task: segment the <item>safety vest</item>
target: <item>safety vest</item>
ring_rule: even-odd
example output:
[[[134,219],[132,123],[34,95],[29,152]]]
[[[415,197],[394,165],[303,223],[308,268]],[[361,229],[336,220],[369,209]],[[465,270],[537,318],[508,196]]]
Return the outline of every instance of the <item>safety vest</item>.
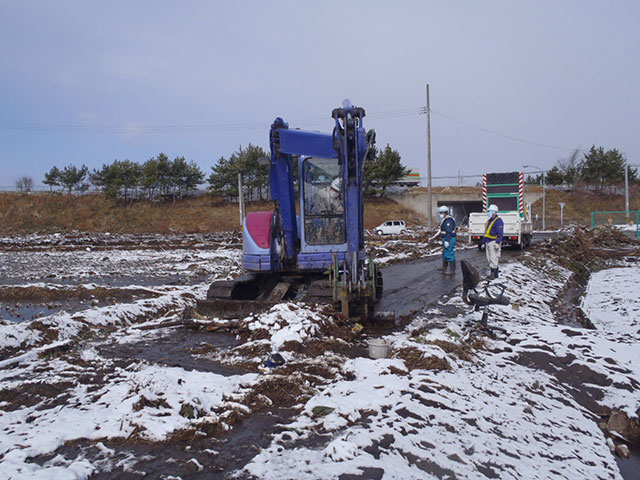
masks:
[[[494,224],[499,217],[496,214],[496,216],[491,222],[487,221],[488,222],[484,225],[489,225],[487,226],[484,237],[495,240],[497,239],[497,235],[491,235],[490,232]]]

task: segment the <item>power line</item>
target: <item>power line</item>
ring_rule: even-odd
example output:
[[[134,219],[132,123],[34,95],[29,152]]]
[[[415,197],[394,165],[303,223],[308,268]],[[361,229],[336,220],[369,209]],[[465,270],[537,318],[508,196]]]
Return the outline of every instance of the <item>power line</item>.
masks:
[[[194,134],[215,131],[237,131],[260,130],[268,129],[272,122],[270,121],[197,124],[137,125],[139,124],[119,125],[57,124],[53,123],[25,122],[7,122],[0,121],[0,129],[21,131],[106,134],[138,135],[145,134]],[[529,140],[505,134],[478,126],[455,118],[437,111],[430,109],[431,113],[464,126],[486,133],[514,141],[540,147],[572,152],[577,150],[583,152],[581,149],[563,147]],[[386,120],[402,118],[426,114],[425,106],[368,113],[367,120]],[[310,128],[326,126],[329,119],[326,115],[302,119],[293,119],[289,121],[290,126]]]
[[[431,109],[431,112],[439,116],[468,127],[487,133],[522,143],[529,144],[541,147],[567,151],[575,151],[575,148],[569,148],[545,144],[524,139],[504,134],[478,126],[459,120]],[[426,107],[423,107],[421,114],[426,114]]]

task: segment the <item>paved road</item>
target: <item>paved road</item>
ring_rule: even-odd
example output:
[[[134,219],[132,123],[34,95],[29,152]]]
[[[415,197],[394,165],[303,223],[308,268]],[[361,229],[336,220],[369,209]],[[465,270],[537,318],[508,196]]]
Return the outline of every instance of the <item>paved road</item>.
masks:
[[[462,281],[460,266],[460,261],[464,259],[470,262],[477,268],[481,275],[486,276],[489,272],[484,251],[479,251],[476,247],[455,252],[457,268],[455,276],[448,276],[435,269],[442,264],[441,256],[436,255],[406,263],[396,264],[383,268],[384,290],[383,297],[376,306],[376,312],[394,311],[397,318],[421,310],[428,305],[437,301],[441,296],[451,293]],[[508,262],[521,253],[519,249],[509,248],[502,249],[501,263]],[[550,234],[536,234],[533,241],[535,243],[549,238]]]

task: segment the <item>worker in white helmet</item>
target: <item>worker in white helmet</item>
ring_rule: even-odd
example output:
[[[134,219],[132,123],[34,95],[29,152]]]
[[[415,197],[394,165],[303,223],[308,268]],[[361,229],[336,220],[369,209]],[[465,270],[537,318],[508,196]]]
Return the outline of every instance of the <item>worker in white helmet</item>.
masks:
[[[324,188],[320,190],[314,195],[313,200],[312,213],[317,214],[338,214],[343,212],[342,203],[342,196],[341,189],[342,183],[340,177],[336,177]]]
[[[442,267],[437,269],[446,275],[454,275],[456,270],[455,261],[456,226],[455,220],[449,213],[449,208],[446,206],[440,206],[438,210],[441,221],[439,234],[441,239],[443,248],[442,257]]]
[[[483,242],[485,247],[486,255],[490,270],[490,278],[494,279],[498,277],[499,272],[498,269],[501,252],[501,246],[503,237],[504,225],[503,221],[498,215],[498,208],[495,204],[491,204],[487,211],[488,219],[485,225],[485,232]]]
[[[308,243],[312,244],[343,243],[345,234],[342,222],[335,221],[331,216],[344,213],[343,198],[341,190],[342,184],[340,177],[335,177],[322,188],[316,190],[312,193],[305,192],[305,212],[314,216],[309,217],[309,222],[305,224],[305,238]]]

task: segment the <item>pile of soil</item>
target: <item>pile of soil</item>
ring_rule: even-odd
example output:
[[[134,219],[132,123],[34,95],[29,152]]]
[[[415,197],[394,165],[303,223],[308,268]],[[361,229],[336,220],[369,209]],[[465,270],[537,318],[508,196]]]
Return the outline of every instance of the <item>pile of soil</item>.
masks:
[[[435,356],[425,356],[423,352],[417,348],[413,347],[406,347],[396,351],[394,356],[395,356],[404,360],[405,366],[410,370],[418,369],[427,370],[448,370],[452,369],[447,359]]]

